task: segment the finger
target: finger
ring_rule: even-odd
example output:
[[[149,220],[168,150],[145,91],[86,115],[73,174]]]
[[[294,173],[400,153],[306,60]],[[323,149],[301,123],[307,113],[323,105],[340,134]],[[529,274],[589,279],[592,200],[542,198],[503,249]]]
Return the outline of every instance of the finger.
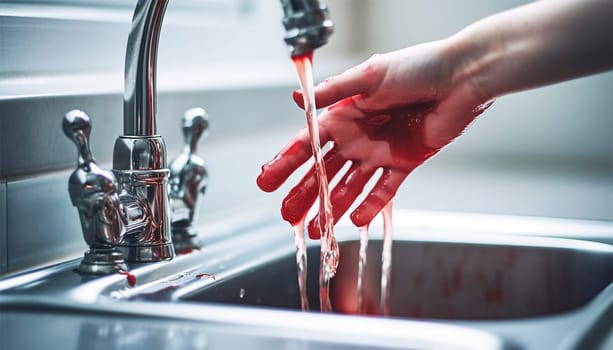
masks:
[[[328,106],[347,97],[364,94],[368,95],[370,91],[376,89],[385,75],[386,67],[382,58],[378,55],[374,55],[366,61],[359,65],[349,69],[341,74],[331,77],[316,86],[314,90],[315,95],[316,107],[321,108]],[[302,91],[297,90],[293,92],[293,100],[303,109],[304,105]]]
[[[305,163],[312,155],[312,149],[310,143],[310,136],[307,128],[302,128],[294,137],[273,159],[261,167],[261,172],[257,178],[256,182],[262,191],[271,192],[279,188],[293,172]],[[323,145],[330,141],[330,137],[325,128],[320,125],[319,130],[320,143]]]
[[[309,170],[296,186],[293,187],[283,201],[281,211],[282,217],[292,225],[299,223],[302,220],[317,198],[319,185],[318,177],[313,166]],[[327,178],[329,182],[340,170],[345,165],[346,161],[335,148],[333,148],[325,154],[324,161]]]
[[[376,184],[364,200],[352,213],[350,217],[352,221],[358,228],[370,223],[373,219],[393,197],[408,174],[390,169],[385,169]]]
[[[365,170],[358,163],[354,163],[335,187],[330,194],[330,198],[332,205],[333,222],[336,224],[340,218],[350,207],[361,193],[368,182],[374,174],[376,170]],[[318,239],[320,236],[319,214],[309,222],[308,230],[310,239]]]

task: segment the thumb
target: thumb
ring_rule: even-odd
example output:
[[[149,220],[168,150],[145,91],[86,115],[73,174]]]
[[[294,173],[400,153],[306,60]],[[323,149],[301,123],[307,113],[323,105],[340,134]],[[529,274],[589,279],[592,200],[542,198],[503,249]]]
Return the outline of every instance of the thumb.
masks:
[[[348,97],[363,94],[367,94],[372,90],[378,86],[384,75],[386,69],[379,55],[375,55],[363,63],[335,76],[328,78],[314,88],[316,104],[316,108],[324,108]],[[292,96],[295,102],[302,108],[304,107],[302,92],[296,89]]]

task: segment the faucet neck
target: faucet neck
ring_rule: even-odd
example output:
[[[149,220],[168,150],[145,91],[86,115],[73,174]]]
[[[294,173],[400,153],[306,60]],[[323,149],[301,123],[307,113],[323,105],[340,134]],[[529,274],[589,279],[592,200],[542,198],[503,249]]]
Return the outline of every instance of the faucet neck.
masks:
[[[134,13],[126,50],[124,92],[124,136],[151,136],[156,134],[156,65],[159,37],[165,11],[169,0],[138,0]]]
[[[281,4],[284,12],[283,23],[286,30],[285,41],[292,57],[302,56],[327,43],[329,37],[333,32],[334,25],[329,16],[327,6],[320,0],[281,0]]]

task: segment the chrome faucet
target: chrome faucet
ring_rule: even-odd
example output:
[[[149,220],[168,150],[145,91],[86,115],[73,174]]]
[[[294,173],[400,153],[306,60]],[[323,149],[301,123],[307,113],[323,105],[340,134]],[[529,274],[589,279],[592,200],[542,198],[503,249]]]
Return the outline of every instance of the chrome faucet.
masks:
[[[77,168],[69,178],[69,192],[73,205],[77,207],[85,240],[91,249],[85,254],[79,269],[84,274],[105,274],[126,269],[125,262],[148,262],[173,259],[176,252],[189,251],[199,247],[193,225],[198,202],[206,188],[208,177],[202,159],[195,154],[197,142],[208,127],[207,113],[201,108],[194,108],[187,111],[183,119],[183,131],[186,145],[182,154],[167,166],[165,142],[156,130],[156,66],[158,43],[164,14],[169,0],[139,0],[136,5],[126,49],[124,96],[124,133],[115,141],[112,171],[102,170],[96,163],[89,149],[90,119],[84,112],[76,109],[67,113],[63,122],[64,133],[77,145],[79,153]],[[320,0],[280,0],[284,11],[283,23],[287,32],[285,39],[291,56],[302,55],[325,44],[333,30],[333,24],[328,16],[327,8]]]
[[[204,160],[196,154],[197,147],[199,139],[205,135],[209,124],[207,114],[203,108],[193,108],[186,111],[182,120],[182,128],[184,139],[184,148],[181,154],[169,164],[170,175],[169,186],[170,203],[172,216],[171,218],[172,238],[176,253],[181,253],[200,248],[200,244],[196,240],[197,234],[193,226],[197,213],[198,204],[205,192],[208,182],[208,174],[204,164]]]
[[[291,56],[300,56],[322,46],[327,43],[329,36],[333,33],[334,25],[329,16],[327,7],[322,1],[316,0],[281,0],[284,13],[283,24],[286,30],[286,35],[284,39],[288,47]]]

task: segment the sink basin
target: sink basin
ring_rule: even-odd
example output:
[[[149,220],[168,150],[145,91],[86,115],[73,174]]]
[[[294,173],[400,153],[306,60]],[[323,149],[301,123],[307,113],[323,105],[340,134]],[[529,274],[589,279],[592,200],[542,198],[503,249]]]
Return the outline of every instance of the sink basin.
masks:
[[[463,243],[439,241],[394,240],[392,254],[393,258],[389,309],[392,316],[409,318],[483,320],[535,317],[556,314],[579,308],[587,303],[613,281],[613,253],[607,250],[572,246],[575,242],[556,239],[528,239],[524,236],[520,241],[500,244]],[[287,254],[195,291],[190,291],[178,298],[189,301],[214,302],[300,309],[300,296],[296,280],[295,255],[289,248]],[[332,280],[330,294],[334,312],[355,314],[357,305],[357,276],[359,241],[350,240],[339,243],[341,257],[336,277]],[[381,240],[369,241],[364,287],[366,314],[379,315],[381,267]],[[319,247],[313,246],[308,249],[308,260],[311,264],[308,274],[308,295],[311,307],[318,310],[318,268]]]
[[[316,347],[423,349],[455,348],[524,349],[596,347],[609,332],[613,308],[613,246],[607,243],[613,236],[613,224],[607,223],[536,218],[498,217],[475,214],[431,213],[396,210],[394,214],[394,235],[390,303],[391,318],[377,317],[380,292],[381,242],[380,222],[372,223],[364,285],[366,311],[371,317],[355,316],[357,305],[357,282],[358,232],[350,223],[341,222],[335,228],[342,258],[329,292],[335,313],[301,312],[293,241],[289,227],[276,218],[254,216],[253,220],[237,224],[235,220],[220,221],[201,228],[206,234],[204,249],[168,261],[131,267],[138,283],[132,287],[121,274],[87,279],[75,273],[78,261],[69,261],[56,266],[0,280],[0,305],[5,315],[36,318],[37,310],[52,310],[71,315],[104,315],[104,324],[128,316],[137,320],[154,319],[232,325],[235,338],[252,328],[265,328],[274,339],[302,339],[302,333],[327,335],[308,341]],[[309,265],[307,293],[312,310],[319,310],[318,289],[319,246],[317,241],[310,241],[307,252]],[[452,340],[439,334],[457,334]],[[259,337],[263,349],[269,340]]]

